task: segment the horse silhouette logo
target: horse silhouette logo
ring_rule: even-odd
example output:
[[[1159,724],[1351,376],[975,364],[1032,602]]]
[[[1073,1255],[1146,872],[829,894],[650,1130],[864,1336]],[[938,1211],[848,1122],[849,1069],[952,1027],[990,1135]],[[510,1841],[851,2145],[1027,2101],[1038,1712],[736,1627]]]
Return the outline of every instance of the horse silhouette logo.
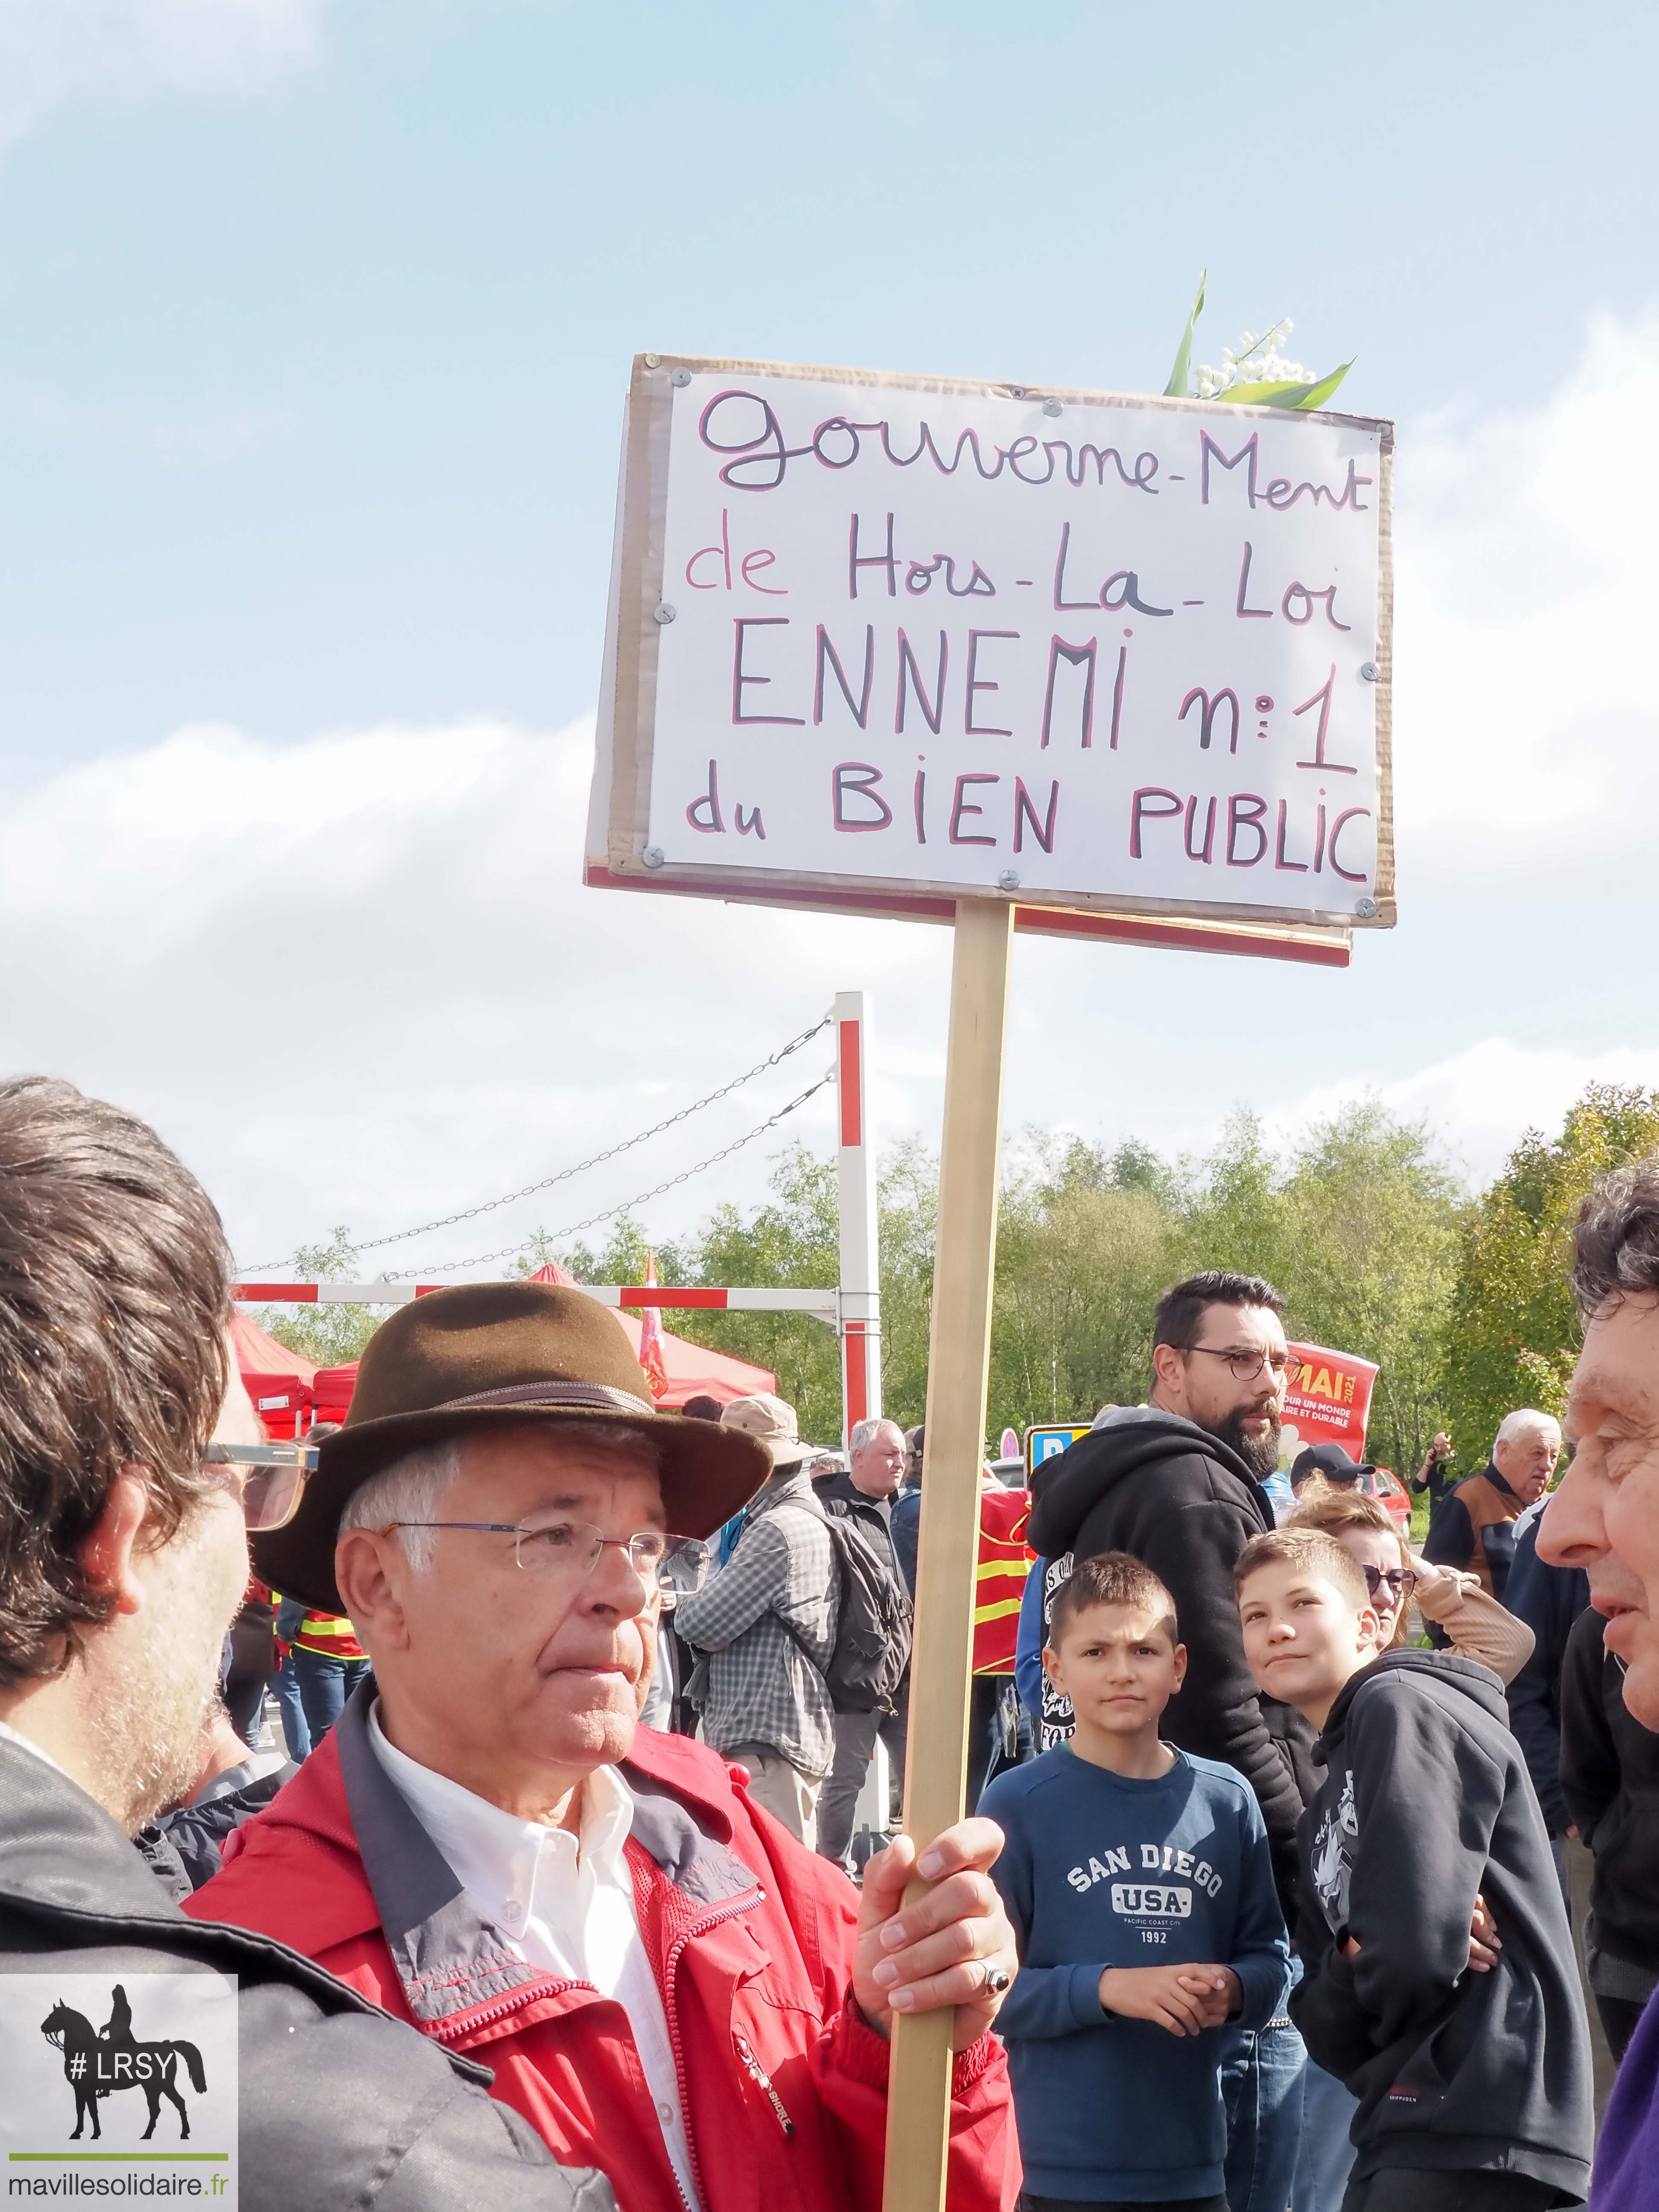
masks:
[[[149,2106],[149,2122],[141,2139],[147,2142],[154,2136],[163,2096],[172,2103],[179,2116],[181,2142],[190,2137],[188,2110],[176,2080],[182,2062],[195,2094],[205,2094],[206,2083],[200,2054],[195,2045],[181,2039],[141,2043],[133,2037],[131,2008],[123,1986],[112,1987],[111,2016],[101,2031],[60,2000],[42,2023],[40,2032],[64,2056],[64,2072],[76,2099],[76,2124],[70,2140],[79,2140],[89,2118],[93,2141],[101,2137],[97,2104],[100,2099],[126,2089],[143,2089]]]

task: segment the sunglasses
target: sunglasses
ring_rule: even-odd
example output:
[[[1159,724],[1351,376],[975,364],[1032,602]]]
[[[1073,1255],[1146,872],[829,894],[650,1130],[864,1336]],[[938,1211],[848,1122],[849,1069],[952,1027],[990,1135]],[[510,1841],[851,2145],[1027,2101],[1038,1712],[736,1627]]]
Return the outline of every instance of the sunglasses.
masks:
[[[1382,1570],[1372,1565],[1364,1565],[1363,1569],[1370,1594],[1374,1597],[1377,1595],[1382,1583],[1386,1582],[1397,1598],[1402,1598],[1414,1588],[1418,1578],[1416,1571],[1404,1569]]]
[[[237,1445],[214,1441],[202,1453],[202,1468],[227,1493],[237,1498],[249,1533],[272,1531],[288,1525],[297,1511],[309,1476],[319,1464],[319,1447],[302,1444]]]

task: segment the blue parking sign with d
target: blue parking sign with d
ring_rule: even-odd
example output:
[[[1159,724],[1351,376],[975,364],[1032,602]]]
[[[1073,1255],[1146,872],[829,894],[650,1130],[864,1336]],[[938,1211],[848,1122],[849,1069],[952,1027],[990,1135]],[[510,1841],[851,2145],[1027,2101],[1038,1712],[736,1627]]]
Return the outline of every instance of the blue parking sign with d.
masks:
[[[1026,1432],[1025,1455],[1028,1480],[1044,1462],[1066,1450],[1073,1442],[1091,1432],[1091,1423],[1060,1424],[1031,1426]]]

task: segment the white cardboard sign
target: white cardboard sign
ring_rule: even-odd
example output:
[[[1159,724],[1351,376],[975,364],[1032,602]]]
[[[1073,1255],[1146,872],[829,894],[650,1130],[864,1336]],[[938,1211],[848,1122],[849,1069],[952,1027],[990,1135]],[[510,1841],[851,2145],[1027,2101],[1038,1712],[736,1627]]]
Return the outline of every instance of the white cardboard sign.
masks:
[[[723,879],[734,896],[765,897],[768,884],[1009,895],[1026,903],[1345,926],[1394,921],[1389,795],[1391,426],[1340,416],[642,356],[630,392],[592,835],[613,872]]]

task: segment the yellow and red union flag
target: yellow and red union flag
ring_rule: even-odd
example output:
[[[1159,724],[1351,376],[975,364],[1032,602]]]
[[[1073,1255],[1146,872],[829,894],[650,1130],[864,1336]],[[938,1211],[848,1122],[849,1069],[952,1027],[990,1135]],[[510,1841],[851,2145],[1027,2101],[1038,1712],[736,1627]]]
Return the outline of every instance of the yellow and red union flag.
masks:
[[[653,1397],[661,1398],[669,1383],[664,1359],[659,1309],[653,1304],[641,1308],[641,1332],[639,1359],[651,1388]],[[643,1280],[643,1287],[656,1287],[658,1282],[653,1249],[647,1253],[647,1262]]]

